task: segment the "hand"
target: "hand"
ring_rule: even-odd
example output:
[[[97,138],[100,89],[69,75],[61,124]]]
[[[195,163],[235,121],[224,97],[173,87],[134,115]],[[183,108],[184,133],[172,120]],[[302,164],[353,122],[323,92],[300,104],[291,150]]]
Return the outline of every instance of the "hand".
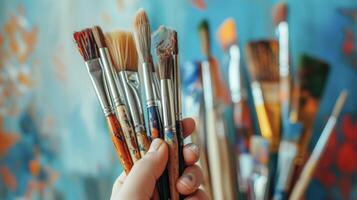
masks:
[[[124,172],[117,178],[113,186],[111,200],[131,199],[140,200],[149,200],[153,195],[156,182],[163,172],[166,166],[168,159],[168,146],[161,138],[153,140],[149,150],[145,156],[137,162],[134,165],[127,177]],[[185,145],[183,150],[184,158],[187,167],[185,169],[182,176],[178,179],[176,187],[179,193],[188,196],[186,200],[204,200],[208,199],[207,195],[202,190],[198,189],[202,181],[202,173],[199,167],[194,164],[199,158],[199,150],[197,145],[192,143]],[[194,119],[188,118],[183,120],[183,129],[184,137],[186,137],[194,131],[195,127]]]

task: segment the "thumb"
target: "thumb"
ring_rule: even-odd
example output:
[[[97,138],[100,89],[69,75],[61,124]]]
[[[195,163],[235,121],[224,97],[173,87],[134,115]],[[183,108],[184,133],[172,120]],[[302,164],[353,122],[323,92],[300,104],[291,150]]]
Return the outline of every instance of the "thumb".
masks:
[[[164,170],[166,166],[168,159],[168,147],[166,143],[161,139],[154,139],[151,144],[150,148],[145,156],[137,162],[134,165],[132,169],[128,175],[119,193],[120,199],[150,199],[154,191],[156,180],[160,177]]]

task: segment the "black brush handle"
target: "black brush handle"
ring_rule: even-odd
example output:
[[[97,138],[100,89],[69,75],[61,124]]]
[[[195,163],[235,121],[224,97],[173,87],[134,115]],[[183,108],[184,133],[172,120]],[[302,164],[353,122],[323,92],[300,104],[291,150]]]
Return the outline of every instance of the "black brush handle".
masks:
[[[178,150],[179,168],[179,175],[181,176],[183,174],[184,170],[186,167],[183,154],[184,140],[184,138],[182,126],[182,122],[181,120],[177,120],[176,123],[177,138],[178,144]],[[180,195],[180,200],[184,200],[186,196],[182,195]]]

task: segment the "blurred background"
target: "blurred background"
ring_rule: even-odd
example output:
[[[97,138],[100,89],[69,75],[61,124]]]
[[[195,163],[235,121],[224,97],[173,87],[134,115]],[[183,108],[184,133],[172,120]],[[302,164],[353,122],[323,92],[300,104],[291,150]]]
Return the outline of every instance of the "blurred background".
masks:
[[[0,199],[13,199],[24,197],[31,199],[108,199],[115,179],[122,171],[115,154],[99,105],[82,60],[76,49],[72,36],[73,31],[97,24],[107,31],[118,29],[132,29],[132,23],[136,10],[141,7],[145,8],[150,18],[152,30],[156,30],[162,24],[175,28],[179,33],[180,62],[202,60],[197,24],[205,18],[210,22],[213,54],[222,62],[223,52],[215,38],[215,33],[219,25],[228,17],[236,19],[239,44],[243,48],[248,41],[275,37],[272,15],[272,6],[278,2],[274,0],[111,0],[104,1],[94,0],[63,0],[59,1],[37,0],[0,0]],[[314,134],[310,143],[310,148],[314,146],[341,90],[346,88],[349,92],[349,96],[324,155],[305,195],[306,199],[357,199],[357,91],[356,87],[357,73],[357,2],[353,0],[294,0],[287,0],[289,10],[291,67],[296,69],[301,55],[306,54],[324,61],[330,65],[330,71],[314,127]]]

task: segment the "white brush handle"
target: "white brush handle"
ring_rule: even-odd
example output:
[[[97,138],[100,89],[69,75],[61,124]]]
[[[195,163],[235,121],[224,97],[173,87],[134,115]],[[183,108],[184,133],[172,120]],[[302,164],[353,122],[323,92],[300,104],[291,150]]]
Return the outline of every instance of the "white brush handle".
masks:
[[[344,104],[347,97],[347,91],[342,91],[336,103],[332,114],[329,118],[317,143],[310,157],[305,165],[297,182],[294,188],[290,197],[290,200],[299,200],[304,193],[311,179],[320,158],[326,147],[328,141],[331,135],[339,114]]]

